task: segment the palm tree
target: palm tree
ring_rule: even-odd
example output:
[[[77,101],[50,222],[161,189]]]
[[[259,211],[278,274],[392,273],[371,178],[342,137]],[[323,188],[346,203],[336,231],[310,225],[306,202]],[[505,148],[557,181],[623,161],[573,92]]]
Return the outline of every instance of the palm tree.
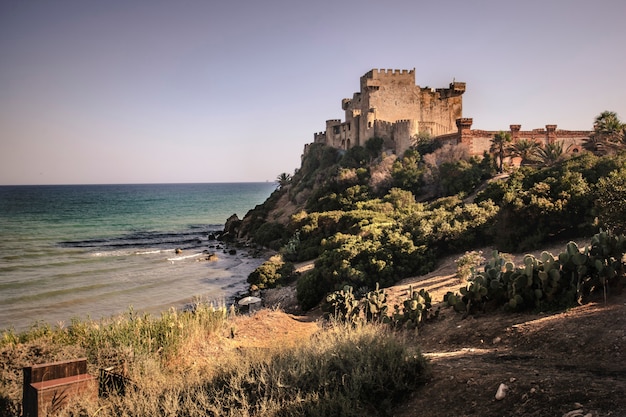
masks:
[[[503,162],[506,155],[507,157],[507,146],[511,141],[511,135],[507,132],[501,131],[494,135],[494,137],[491,141],[490,153],[494,153],[497,155],[499,162],[499,172],[502,173],[503,171]]]
[[[562,142],[551,142],[553,143],[548,143],[542,147],[541,146],[537,147],[535,154],[536,157],[542,165],[547,166],[551,166],[562,159],[563,159],[565,152]]]
[[[537,161],[536,155],[539,145],[536,141],[527,139],[521,139],[513,143],[508,146],[507,151],[510,155],[521,158],[520,165],[523,165],[535,162]]]
[[[626,137],[626,125],[621,122],[615,112],[609,111],[605,111],[596,117],[594,124],[594,130],[587,141],[583,145],[586,149],[599,154],[613,153],[626,145],[625,141]]]
[[[283,172],[277,176],[276,182],[277,182],[280,188],[281,188],[289,184],[290,183],[292,178],[290,174],[286,173]]]

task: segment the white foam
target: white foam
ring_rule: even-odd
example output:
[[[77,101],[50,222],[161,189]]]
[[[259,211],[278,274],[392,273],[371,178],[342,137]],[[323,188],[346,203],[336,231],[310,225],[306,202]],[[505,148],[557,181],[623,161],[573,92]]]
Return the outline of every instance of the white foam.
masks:
[[[149,251],[135,252],[136,255],[144,255],[157,254],[163,252],[162,250],[147,250]]]
[[[180,256],[172,258],[167,258],[167,260],[172,262],[177,261],[193,258],[200,256],[204,253],[200,252],[195,254],[189,255]]]
[[[123,256],[127,256],[132,254],[132,252],[128,251],[116,250],[112,250],[114,251],[109,251],[99,252],[93,253],[92,256],[97,257],[110,257]]]

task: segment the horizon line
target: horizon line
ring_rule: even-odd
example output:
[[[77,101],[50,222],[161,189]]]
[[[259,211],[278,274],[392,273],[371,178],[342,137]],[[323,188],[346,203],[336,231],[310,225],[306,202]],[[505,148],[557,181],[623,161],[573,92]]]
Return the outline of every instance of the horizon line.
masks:
[[[226,181],[204,182],[199,182],[195,181],[189,182],[139,182],[117,183],[109,183],[105,182],[99,183],[29,183],[7,184],[0,183],[0,187],[36,186],[95,186],[100,185],[104,186],[121,185],[180,185],[203,184],[266,184],[278,183],[274,180],[266,180],[264,181]]]

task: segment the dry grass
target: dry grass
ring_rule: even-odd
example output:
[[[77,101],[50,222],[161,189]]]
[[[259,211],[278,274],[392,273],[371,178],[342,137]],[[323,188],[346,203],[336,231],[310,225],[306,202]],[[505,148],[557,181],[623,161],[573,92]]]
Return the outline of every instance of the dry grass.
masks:
[[[197,416],[372,415],[383,415],[389,412],[393,400],[401,397],[424,381],[425,363],[420,353],[399,334],[375,325],[351,326],[329,323],[323,328],[317,323],[273,309],[264,309],[252,315],[228,317],[226,310],[200,306],[195,313],[183,313],[170,310],[160,317],[140,316],[133,312],[104,321],[75,322],[69,327],[40,327],[24,334],[5,333],[0,350],[2,369],[0,412],[5,415],[18,415],[21,398],[21,367],[37,362],[46,362],[88,356],[94,375],[100,368],[113,366],[131,381],[124,395],[113,393],[94,402],[79,399],[63,411],[62,415],[133,416]]]

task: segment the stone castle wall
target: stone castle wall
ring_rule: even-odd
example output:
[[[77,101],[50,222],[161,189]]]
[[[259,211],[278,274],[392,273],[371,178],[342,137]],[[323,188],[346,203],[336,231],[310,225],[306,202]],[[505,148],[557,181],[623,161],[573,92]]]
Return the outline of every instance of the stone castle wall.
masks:
[[[423,130],[434,136],[456,132],[455,120],[462,116],[462,95],[465,90],[465,83],[451,83],[449,87],[437,89],[425,88],[415,85],[415,70],[385,70],[373,69],[360,78],[360,91],[353,94],[352,98],[344,98],[341,104],[345,114],[345,121],[337,120],[326,120],[326,132],[319,132],[314,135],[314,141],[324,143],[340,149],[348,149],[353,146],[362,145],[371,137],[382,137],[385,141],[385,145],[401,154],[410,146],[412,138]]]
[[[591,131],[574,131],[557,129],[557,125],[546,125],[545,128],[539,128],[527,131],[521,131],[521,125],[510,125],[508,131],[513,142],[523,139],[531,140],[542,145],[554,142],[561,142],[564,150],[570,153],[574,153],[581,152],[583,143],[590,137]],[[485,152],[488,152],[491,145],[491,141],[499,131],[472,130],[471,125],[473,121],[471,118],[462,118],[457,121],[458,129],[457,133],[448,137],[447,142],[454,142],[455,138],[457,143],[463,143],[467,145],[471,155],[481,155]],[[439,137],[434,139],[441,140]]]
[[[461,143],[467,146],[471,155],[480,155],[489,150],[493,138],[497,131],[471,130],[472,118],[463,118],[462,97],[466,88],[465,83],[452,81],[447,88],[423,88],[415,84],[415,70],[372,69],[360,78],[360,91],[354,93],[352,98],[344,98],[340,104],[345,113],[345,121],[334,119],[326,121],[326,131],[314,133],[314,143],[323,143],[339,149],[349,149],[354,146],[363,146],[368,139],[378,136],[384,140],[384,147],[401,155],[413,144],[418,134],[427,133],[436,140],[452,144]],[[529,131],[522,131],[520,125],[509,125],[512,140],[529,139],[542,144],[557,141],[563,142],[563,147],[571,152],[578,152],[591,132],[558,130],[556,125],[546,125],[544,129],[536,129]]]

